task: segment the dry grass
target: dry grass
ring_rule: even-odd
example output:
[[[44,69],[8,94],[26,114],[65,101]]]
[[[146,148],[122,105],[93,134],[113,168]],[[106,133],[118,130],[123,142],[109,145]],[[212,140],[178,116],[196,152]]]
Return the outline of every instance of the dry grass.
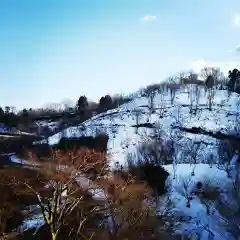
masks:
[[[172,239],[170,238],[160,238],[159,227],[165,225],[166,219],[162,217],[160,218],[156,216],[154,206],[151,205],[152,201],[152,192],[149,186],[143,182],[137,182],[127,171],[124,175],[112,173],[109,169],[106,156],[104,154],[87,149],[68,152],[54,151],[51,157],[42,162],[33,154],[29,154],[32,163],[36,163],[31,169],[23,168],[11,168],[0,171],[0,183],[4,184],[20,197],[27,196],[26,200],[30,197],[37,199],[37,204],[41,207],[47,230],[54,240],[62,239],[63,235],[65,240],[70,239],[104,239],[109,240],[138,239],[142,237],[145,239]],[[95,200],[90,193],[92,189],[104,191],[105,198],[100,200]],[[76,180],[76,173],[90,180],[90,184],[82,187]],[[111,219],[112,223],[110,227],[108,219]]]

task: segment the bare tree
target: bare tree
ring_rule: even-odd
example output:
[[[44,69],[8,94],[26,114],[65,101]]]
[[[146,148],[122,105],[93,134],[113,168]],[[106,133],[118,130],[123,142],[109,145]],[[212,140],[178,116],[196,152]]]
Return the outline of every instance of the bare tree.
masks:
[[[175,115],[176,122],[178,125],[182,125],[182,119],[181,110],[181,106],[178,105],[177,108],[176,117]]]
[[[183,123],[186,118],[188,118],[188,116],[187,116],[183,113],[181,111],[182,108],[181,105],[177,105],[176,107],[176,111],[171,115],[175,120],[174,124],[178,126],[182,126]]]
[[[158,235],[158,231],[159,223],[154,213],[154,206],[151,205],[152,199],[152,193],[150,188],[144,183],[139,183],[127,172],[120,168],[119,171],[111,172],[109,171],[107,162],[103,153],[98,153],[91,150],[76,151],[63,153],[58,151],[54,152],[52,156],[46,159],[42,162],[37,161],[34,156],[30,153],[31,161],[29,166],[36,174],[34,179],[15,176],[9,184],[12,186],[16,186],[15,190],[19,195],[25,193],[35,196],[40,207],[43,218],[51,233],[52,239],[57,239],[62,228],[67,228],[71,238],[69,239],[92,239],[94,236],[97,239],[139,239],[141,235],[147,239],[151,239],[151,234]],[[32,183],[39,183],[43,184],[44,188]],[[2,170],[1,173],[5,174]]]
[[[174,104],[174,100],[176,95],[176,90],[178,89],[173,86],[171,86],[170,89],[170,94],[171,104],[173,105]]]
[[[172,163],[173,173],[173,179],[176,179],[176,175],[178,167],[178,162],[175,156]]]
[[[157,166],[165,164],[172,164],[174,172],[175,172],[174,177],[175,179],[178,165],[178,161],[177,156],[179,152],[180,145],[176,143],[176,139],[180,140],[178,139],[180,138],[172,139],[174,138],[164,139],[163,137],[164,131],[160,128],[156,128],[153,133],[153,135],[151,139],[147,139],[138,147],[139,159],[147,163]]]
[[[211,229],[211,225],[209,219],[204,219],[204,221],[203,222],[201,218],[196,218],[198,219],[193,219],[193,223],[194,221],[195,223],[198,227],[197,228],[198,232],[193,236],[192,230],[191,232],[191,229],[189,233],[195,240],[195,237],[197,237],[196,239],[200,240],[201,238],[202,240],[202,236],[203,232],[207,233],[207,239],[209,240],[213,240],[215,239],[215,235]],[[204,238],[206,238],[205,236]]]
[[[13,184],[15,184],[20,191],[19,194],[27,192],[36,198],[46,225],[48,225],[51,233],[52,239],[57,239],[61,228],[66,224],[66,219],[72,216],[76,209],[81,210],[83,214],[87,210],[89,215],[82,214],[79,218],[79,224],[75,234],[76,235],[82,234],[82,229],[91,217],[91,212],[94,216],[96,210],[96,206],[89,195],[89,191],[95,187],[90,182],[89,177],[83,177],[83,173],[91,176],[92,181],[100,172],[104,173],[107,167],[105,158],[102,153],[89,150],[82,150],[80,151],[76,151],[69,153],[65,153],[58,151],[54,151],[51,156],[44,161],[40,161],[32,154],[28,155],[31,160],[31,165],[36,172],[37,180],[40,182],[45,183],[45,189],[40,189],[30,182],[24,179],[13,178]],[[88,208],[84,209],[86,207],[85,203],[87,200],[89,204]]]
[[[179,158],[181,151],[182,146],[180,142],[183,136],[181,131],[177,130],[175,130],[171,129],[169,133],[168,139],[166,140],[165,141],[165,145],[169,155],[171,159],[173,172],[173,179],[177,178],[176,177],[177,170],[178,168]]]
[[[136,133],[138,133],[138,128],[139,126],[142,113],[141,109],[136,108],[135,110],[134,108],[133,115],[134,113],[136,124],[135,122],[136,128]]]
[[[207,90],[208,96],[207,94],[208,104],[208,108],[211,112],[212,108],[212,107],[215,95],[215,91],[214,86],[212,87],[207,87],[208,92]],[[209,78],[211,78],[210,76]]]
[[[226,232],[230,234],[233,238],[234,239],[239,239],[240,233],[240,213],[239,215],[240,209],[240,186],[239,169],[237,173],[234,177],[233,176],[231,183],[227,188],[223,195],[218,201],[214,201],[214,206],[216,206],[216,210],[219,212],[218,217],[216,221],[220,227],[223,227]]]
[[[220,68],[210,67],[206,67],[202,69],[201,72],[201,76],[205,79],[207,79],[207,77],[211,76],[213,77],[215,81],[214,84],[216,84],[219,79],[222,75],[221,70],[220,72]]]
[[[198,161],[201,157],[203,157],[201,150],[202,144],[203,144],[202,140],[194,140],[190,139],[186,144],[186,146],[182,153],[182,157],[187,157],[187,158],[192,166],[192,171],[191,175],[193,176],[195,175],[195,171],[196,165]]]
[[[170,152],[172,152],[172,156],[173,160],[172,159],[173,175],[173,179],[177,178],[176,177],[176,175],[178,167],[179,160],[178,158],[181,151],[181,144],[180,146],[179,141],[180,137],[178,135],[178,141],[174,140],[176,141],[172,141],[173,151]]]
[[[225,171],[227,174],[228,178],[232,177],[231,176],[231,167],[230,163],[233,156],[235,152],[234,148],[231,145],[229,141],[225,140],[222,140],[218,142],[218,160],[219,160],[218,164],[218,168]]]
[[[172,105],[174,102],[175,97],[176,93],[176,91],[180,88],[180,84],[178,84],[178,77],[176,76],[172,76],[168,78],[166,82],[167,82],[166,87],[167,87],[167,91],[170,92],[170,101]]]
[[[208,107],[211,112],[212,109],[213,101],[214,101],[216,85],[221,77],[222,73],[221,73],[219,68],[215,68],[209,67],[201,70],[202,76],[204,77],[205,81],[206,88],[208,95],[207,94],[208,103]]]
[[[148,103],[149,101],[149,108],[152,112],[154,108],[154,102],[156,93],[155,89],[153,92],[152,90],[149,94]]]
[[[158,92],[159,90],[160,84],[156,83],[158,84],[153,84],[149,85],[145,88],[141,90],[141,96],[145,97],[149,97],[153,92]]]
[[[190,104],[189,106],[190,112],[191,115],[193,111],[194,102],[195,98],[194,89],[195,85],[191,84],[189,84],[188,87],[188,96]]]
[[[172,164],[174,160],[176,164],[177,162],[177,156],[179,149],[179,145],[177,142],[181,137],[180,135],[176,133],[178,131],[174,131],[170,137],[169,138],[165,138],[164,136],[164,132],[161,125],[156,125],[151,138],[145,141],[140,145],[138,150],[141,155],[147,162],[152,163],[155,165],[170,164]]]
[[[190,104],[189,106],[191,115],[192,113],[196,114],[198,108],[200,96],[200,87],[199,85],[195,83],[196,84],[188,84],[187,86],[188,92],[188,96]]]
[[[166,113],[167,104],[166,101],[162,100],[164,101],[160,101],[160,103],[158,105],[158,110],[157,114],[159,115],[159,118],[161,118],[165,117]]]
[[[221,75],[219,79],[218,89],[221,90],[226,90],[227,88],[227,84],[229,80],[226,76],[225,77],[223,73],[221,73]]]
[[[192,71],[191,70],[188,74],[187,78],[189,82],[193,84],[197,83],[198,79],[198,74],[197,74]]]
[[[159,96],[160,94],[160,102],[163,102],[164,100],[164,96],[167,90],[167,84],[163,83],[161,84],[160,85],[158,91]]]
[[[125,236],[129,236],[129,234],[137,234],[136,229],[141,226],[142,226],[143,222],[146,223],[146,220],[149,213],[149,208],[145,203],[144,205],[144,201],[150,194],[150,189],[145,185],[134,182],[130,175],[124,180],[122,178],[123,172],[119,172],[109,179],[107,180],[112,183],[107,185],[103,182],[99,182],[99,185],[103,191],[104,195],[107,200],[107,204],[108,208],[107,214],[108,222],[107,227],[108,231],[105,233],[109,236],[105,239],[121,239]],[[132,228],[132,233],[128,231]]]
[[[191,188],[192,182],[191,176],[187,177],[185,177],[179,176],[178,178],[178,182],[176,183],[179,183],[175,186],[175,190],[186,199],[186,207],[190,207],[191,195],[190,186]]]
[[[138,147],[138,151],[142,159],[148,163],[150,163],[156,165],[160,165],[165,164],[164,160],[165,156],[161,154],[163,150],[163,143],[159,142],[155,140],[149,140],[144,142]]]
[[[206,156],[206,162],[210,167],[211,169],[214,163],[215,165],[217,162],[217,157],[213,152],[209,152]]]
[[[180,72],[178,78],[179,79],[178,82],[182,85],[186,84],[186,82],[189,76],[189,74],[186,70],[186,72]]]
[[[154,139],[159,142],[161,142],[164,134],[163,126],[162,126],[159,122],[155,124],[155,128],[153,128],[153,132],[152,139]]]
[[[195,87],[195,104],[196,112],[199,104],[200,97],[201,91],[201,90],[199,86],[199,85],[196,84]]]

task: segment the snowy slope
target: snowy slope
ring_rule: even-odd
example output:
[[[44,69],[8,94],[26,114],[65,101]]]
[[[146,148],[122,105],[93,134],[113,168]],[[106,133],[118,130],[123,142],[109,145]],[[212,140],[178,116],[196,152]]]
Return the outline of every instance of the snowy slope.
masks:
[[[187,164],[179,164],[176,172],[176,176],[173,180],[173,169],[172,165],[167,165],[163,167],[170,173],[168,181],[169,187],[169,191],[167,195],[171,198],[172,204],[170,211],[174,215],[175,219],[175,231],[188,236],[192,239],[198,239],[207,240],[211,239],[217,240],[232,239],[230,235],[227,234],[225,228],[220,226],[219,221],[219,217],[218,213],[214,207],[214,205],[209,204],[210,208],[210,214],[207,214],[207,210],[205,205],[201,202],[199,198],[193,194],[191,194],[192,198],[190,202],[190,207],[186,207],[186,200],[178,189],[182,189],[182,179],[186,179],[190,181],[189,192],[195,188],[198,181],[205,182],[210,182],[212,186],[219,188],[221,190],[225,190],[231,182],[231,180],[227,178],[226,172],[220,170],[215,166],[210,167],[209,165],[205,164],[198,164],[198,165],[195,171],[195,176],[191,176],[191,165]]]
[[[131,126],[136,124],[136,111],[142,111],[139,122],[142,123],[150,123],[158,125],[161,125],[166,134],[166,135],[173,131],[171,126],[180,124],[184,127],[201,127],[204,129],[214,131],[221,130],[221,132],[232,130],[233,131],[234,124],[238,110],[238,105],[240,102],[240,95],[233,93],[228,99],[228,93],[224,90],[217,90],[215,97],[212,111],[209,111],[206,106],[207,102],[207,98],[203,89],[201,90],[201,94],[199,100],[199,109],[195,116],[189,113],[189,108],[190,102],[188,96],[188,94],[185,89],[181,89],[176,95],[173,106],[170,102],[170,94],[166,93],[164,95],[156,94],[154,101],[155,113],[151,113],[148,107],[149,103],[148,98],[142,97],[138,97],[131,101],[117,108],[95,116],[89,120],[78,126],[66,128],[63,132],[54,135],[49,138],[49,143],[52,145],[58,143],[61,137],[76,137],[84,135],[91,136],[103,132],[108,134],[110,138],[108,145],[108,150],[114,161],[118,161],[124,163],[127,153],[135,151],[137,145],[142,141],[152,135],[153,131],[151,128],[140,127],[138,133],[136,133],[136,128]],[[211,137],[187,133],[183,133],[182,141],[190,139],[198,139],[200,138],[209,144],[206,150],[209,148],[213,151],[217,140]],[[166,110],[162,110],[163,106]]]
[[[136,115],[141,111],[139,122],[141,124],[151,124],[154,126],[161,126],[165,137],[179,135],[179,131],[173,128],[173,126],[194,127],[199,127],[214,132],[219,131],[223,132],[236,131],[236,121],[239,117],[240,107],[240,95],[233,93],[229,98],[227,90],[217,90],[215,96],[213,103],[212,112],[207,109],[207,97],[203,88],[201,91],[198,106],[198,110],[195,115],[190,113],[190,101],[187,90],[183,88],[176,93],[173,104],[171,104],[170,93],[160,94],[156,94],[154,101],[154,111],[149,109],[149,99],[145,97],[136,97],[131,101],[117,108],[95,116],[89,120],[78,126],[66,128],[63,132],[51,136],[48,140],[49,144],[53,145],[58,143],[62,136],[66,137],[93,136],[100,133],[107,133],[110,139],[108,143],[108,152],[113,163],[117,161],[124,165],[128,153],[136,153],[136,148],[143,140],[151,137],[154,133],[152,128],[148,127],[139,127],[138,131],[132,126],[136,124]],[[170,173],[169,181],[170,185],[168,194],[173,203],[172,211],[176,218],[180,216],[184,219],[177,221],[175,228],[177,231],[191,235],[191,239],[220,239],[232,239],[224,233],[224,229],[219,229],[216,223],[217,213],[207,216],[205,207],[196,196],[192,199],[190,208],[186,208],[186,201],[176,190],[179,177],[190,177],[192,170],[192,166],[185,161],[179,164],[176,174],[177,178],[173,180],[173,172],[172,165],[167,165],[163,167]],[[217,139],[204,135],[181,132],[181,138],[182,146],[188,146],[188,141],[195,140],[199,140],[204,141],[201,151],[202,153],[195,170],[195,176],[191,178],[191,183],[193,187],[198,180],[207,180],[219,187],[224,188],[229,181],[225,172],[218,169],[214,166],[212,168],[207,164],[205,164],[206,156],[210,153],[216,154],[216,147]]]

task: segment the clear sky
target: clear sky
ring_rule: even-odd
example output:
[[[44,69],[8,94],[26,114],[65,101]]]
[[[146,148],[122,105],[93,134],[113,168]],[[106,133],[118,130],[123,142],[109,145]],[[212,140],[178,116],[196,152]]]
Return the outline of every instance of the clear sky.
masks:
[[[147,84],[164,80],[167,76],[179,71],[191,68],[198,69],[205,65],[218,65],[225,71],[233,67],[239,67],[240,41],[240,0],[234,0],[107,0],[0,0],[0,106],[10,105],[18,108],[40,107],[47,102],[59,102],[64,99],[69,98],[76,101],[79,96],[84,94],[89,98],[96,101],[104,94],[131,92]]]

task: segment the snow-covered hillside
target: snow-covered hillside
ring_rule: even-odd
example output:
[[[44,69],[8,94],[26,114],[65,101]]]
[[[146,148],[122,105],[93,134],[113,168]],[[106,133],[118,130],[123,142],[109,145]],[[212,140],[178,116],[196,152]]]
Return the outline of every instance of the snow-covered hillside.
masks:
[[[149,110],[149,99],[145,97],[138,97],[128,103],[123,105],[118,108],[95,116],[89,120],[78,126],[70,127],[61,132],[54,135],[49,138],[49,143],[52,145],[58,143],[61,137],[78,137],[84,135],[92,136],[101,133],[107,133],[110,138],[108,145],[108,150],[113,160],[123,163],[127,153],[135,151],[137,145],[145,139],[151,136],[154,130],[151,128],[151,124],[155,126],[161,126],[165,133],[175,135],[177,130],[173,130],[172,126],[195,127],[200,127],[207,130],[214,131],[220,130],[221,132],[230,131],[234,131],[235,123],[240,108],[240,95],[233,93],[229,98],[226,90],[217,90],[214,99],[212,112],[207,109],[207,98],[204,89],[201,90],[199,100],[197,114],[190,114],[190,101],[186,89],[181,89],[176,94],[173,105],[170,100],[171,95],[167,93],[163,94],[156,94],[154,101],[154,111]],[[208,144],[206,151],[214,151],[215,139],[211,137],[187,133],[181,133],[183,142],[189,139],[201,139]],[[137,134],[136,127],[132,127],[136,124],[137,119],[139,119],[139,125],[148,123],[148,127],[139,127]]]
[[[209,216],[206,212],[206,206],[195,196],[191,201],[191,207],[186,207],[186,201],[184,197],[177,192],[179,181],[179,177],[184,178],[191,177],[191,187],[194,187],[197,181],[209,180],[214,185],[224,188],[230,181],[225,172],[218,169],[215,165],[210,166],[206,163],[207,157],[210,153],[217,157],[217,139],[206,135],[196,134],[180,131],[177,127],[181,126],[186,128],[199,127],[205,130],[213,132],[221,131],[223,133],[235,132],[239,130],[240,95],[233,92],[229,98],[228,91],[222,90],[216,90],[211,111],[208,108],[208,101],[207,94],[203,88],[200,91],[198,100],[189,92],[189,88],[183,88],[178,90],[174,98],[171,99],[170,91],[162,94],[156,94],[153,102],[146,97],[136,97],[131,101],[117,108],[95,116],[89,120],[78,126],[70,127],[61,132],[49,137],[48,142],[52,145],[57,144],[63,136],[68,138],[84,136],[93,136],[100,133],[107,133],[109,137],[108,148],[108,152],[111,159],[111,163],[119,162],[121,164],[125,164],[128,153],[136,153],[137,147],[141,142],[152,137],[158,128],[164,131],[164,137],[178,137],[178,141],[182,147],[187,149],[192,141],[200,140],[204,143],[201,147],[201,154],[198,160],[198,164],[194,166],[195,175],[191,176],[193,169],[192,164],[187,164],[187,159],[177,159],[181,161],[174,174],[173,165],[164,165],[165,169],[170,173],[169,180],[170,183],[169,188],[168,197],[172,200],[173,204],[171,211],[176,217],[175,230],[191,236],[191,239],[232,239],[224,233],[224,228],[219,229],[216,221],[218,212]],[[148,107],[150,102],[152,102],[152,108]],[[139,126],[137,130],[136,125]],[[176,173],[176,180],[174,177]]]

